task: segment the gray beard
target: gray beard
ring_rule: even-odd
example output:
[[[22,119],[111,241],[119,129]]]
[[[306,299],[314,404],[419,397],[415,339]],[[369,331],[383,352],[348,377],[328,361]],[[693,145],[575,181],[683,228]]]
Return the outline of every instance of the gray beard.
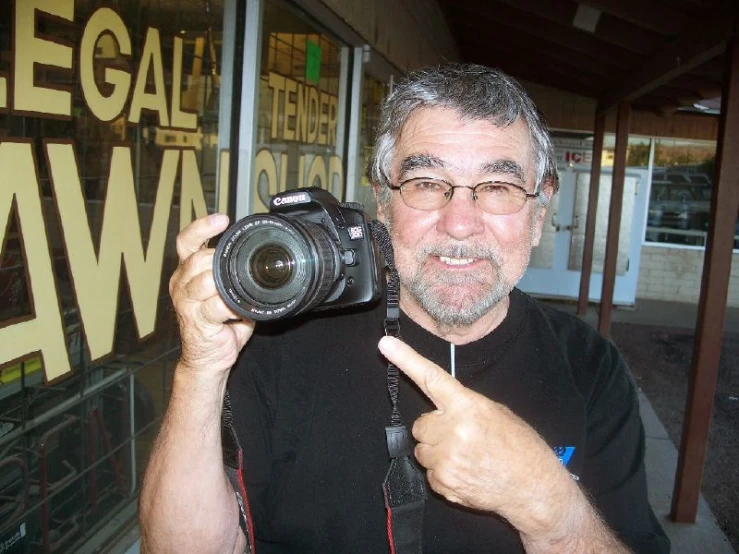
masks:
[[[500,302],[509,295],[516,283],[507,283],[502,280],[500,270],[502,262],[498,253],[486,245],[458,245],[427,246],[415,256],[419,266],[414,275],[399,275],[401,285],[433,320],[439,328],[469,327],[486,315]],[[476,293],[468,289],[461,302],[450,303],[448,297],[434,290],[433,285],[478,286],[485,281],[472,275],[441,274],[435,283],[429,283],[422,271],[430,255],[442,255],[451,257],[487,259],[492,266],[493,282],[480,293]],[[393,224],[392,211],[388,205],[385,205],[385,224],[391,237],[393,236]],[[531,232],[532,238],[534,231],[534,221],[532,218]]]
[[[458,245],[448,246],[428,246],[416,255],[419,266],[414,275],[408,277],[400,276],[401,283],[418,304],[426,311],[439,327],[469,327],[490,312],[492,308],[507,296],[514,287],[503,282],[500,277],[500,262],[498,254],[486,246]],[[422,272],[429,256],[446,256],[450,257],[483,259],[488,261],[493,267],[487,270],[493,272],[493,283],[488,283],[485,278],[487,274],[483,276],[439,272],[432,275]],[[444,293],[444,288],[453,287],[455,294]]]

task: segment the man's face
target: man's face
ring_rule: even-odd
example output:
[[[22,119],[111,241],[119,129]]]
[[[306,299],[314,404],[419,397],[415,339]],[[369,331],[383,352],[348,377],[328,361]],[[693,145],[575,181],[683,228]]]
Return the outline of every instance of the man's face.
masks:
[[[395,251],[395,259],[401,282],[401,303],[407,313],[418,313],[419,308],[431,317],[437,326],[458,328],[471,326],[492,310],[511,291],[526,269],[532,247],[539,244],[544,212],[536,199],[529,199],[519,213],[499,215],[483,212],[476,204],[469,189],[459,188],[445,207],[434,211],[424,211],[408,207],[396,191],[388,207],[379,207],[378,216],[388,224]],[[433,177],[445,180],[456,186],[474,186],[481,182],[499,180],[519,185],[534,193],[535,181],[532,151],[527,127],[521,120],[507,127],[498,127],[486,121],[461,120],[456,111],[439,108],[423,108],[413,113],[405,125],[397,145],[391,174],[394,185],[414,177]]]

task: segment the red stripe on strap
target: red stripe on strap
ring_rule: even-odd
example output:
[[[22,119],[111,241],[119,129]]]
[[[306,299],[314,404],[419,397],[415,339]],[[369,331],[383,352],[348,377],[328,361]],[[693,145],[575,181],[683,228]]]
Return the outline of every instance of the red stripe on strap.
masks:
[[[385,502],[386,511],[387,515],[387,534],[389,542],[390,554],[396,554],[395,545],[392,528],[392,511],[389,505],[387,495],[387,491],[383,490]]]
[[[251,546],[251,552],[256,553],[254,534],[253,523],[246,489],[243,477],[243,453],[240,447],[238,453],[238,463],[239,467],[238,474],[238,479],[241,490],[242,499],[244,503],[247,520],[247,526],[249,542]]]

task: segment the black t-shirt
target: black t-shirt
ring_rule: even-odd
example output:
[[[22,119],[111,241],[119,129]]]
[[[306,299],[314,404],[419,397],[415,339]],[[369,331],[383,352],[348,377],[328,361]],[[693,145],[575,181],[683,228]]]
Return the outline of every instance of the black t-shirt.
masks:
[[[276,323],[259,325],[232,372],[229,388],[236,430],[244,450],[244,473],[259,554],[298,552],[372,554],[388,551],[385,510],[381,486],[389,464],[384,429],[389,422],[390,404],[386,383],[386,363],[376,346],[383,333],[384,305],[359,310],[326,312]],[[491,334],[473,343],[454,347],[401,315],[401,337],[420,353],[449,371],[453,363],[456,377],[463,385],[503,404],[530,424],[547,442],[587,492],[608,524],[637,552],[666,553],[670,546],[648,504],[643,460],[644,438],[635,389],[628,369],[614,346],[577,318],[542,305],[518,290],[513,290],[508,316]],[[424,518],[424,553],[524,552],[517,531],[496,515],[475,512],[447,502],[431,491]],[[402,375],[398,403],[409,428],[418,416],[435,408],[428,399]]]

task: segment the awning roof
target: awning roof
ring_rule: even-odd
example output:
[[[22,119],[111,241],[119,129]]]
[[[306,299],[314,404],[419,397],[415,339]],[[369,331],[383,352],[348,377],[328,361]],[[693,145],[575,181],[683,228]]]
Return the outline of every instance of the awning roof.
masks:
[[[457,44],[462,60],[497,67],[521,79],[598,99],[600,110],[609,110],[622,100],[632,101],[633,109],[668,114],[706,100],[715,100],[721,93],[726,43],[733,31],[739,2],[719,0],[589,0],[585,3],[562,0],[438,0]]]

